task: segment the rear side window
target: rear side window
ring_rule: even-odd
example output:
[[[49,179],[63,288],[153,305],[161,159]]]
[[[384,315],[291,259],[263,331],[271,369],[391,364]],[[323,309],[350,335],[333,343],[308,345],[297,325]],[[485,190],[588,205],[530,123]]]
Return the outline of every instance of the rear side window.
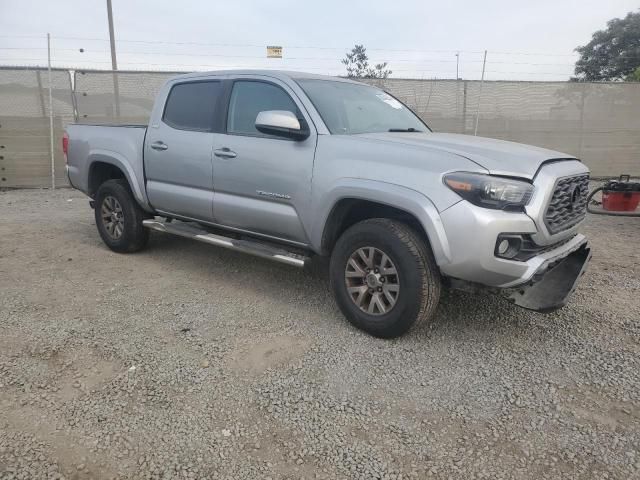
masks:
[[[265,136],[254,127],[257,116],[261,111],[276,110],[290,111],[301,119],[301,115],[296,105],[288,94],[281,88],[272,84],[258,81],[235,81],[229,104],[227,127],[228,133],[244,134],[260,136]]]
[[[212,131],[215,110],[221,91],[221,81],[207,81],[205,82],[193,82],[174,85],[169,94],[165,107],[163,118],[164,123],[176,129],[202,131]]]

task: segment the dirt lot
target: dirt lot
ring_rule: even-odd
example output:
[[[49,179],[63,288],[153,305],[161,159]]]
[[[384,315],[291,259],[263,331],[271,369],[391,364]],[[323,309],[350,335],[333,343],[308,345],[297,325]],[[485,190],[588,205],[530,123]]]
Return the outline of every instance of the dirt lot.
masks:
[[[146,251],[123,256],[110,251],[100,242],[86,198],[75,191],[2,191],[0,202],[0,478],[309,478],[640,478],[640,219],[590,217],[585,228],[595,251],[591,267],[567,309],[546,316],[517,309],[499,299],[449,292],[442,300],[434,324],[394,341],[377,340],[352,328],[341,316],[322,276],[182,239],[154,233]]]

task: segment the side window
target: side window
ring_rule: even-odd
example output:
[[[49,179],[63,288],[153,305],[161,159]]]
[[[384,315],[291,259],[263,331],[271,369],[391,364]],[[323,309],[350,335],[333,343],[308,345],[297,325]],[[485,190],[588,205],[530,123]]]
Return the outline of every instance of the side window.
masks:
[[[212,131],[216,105],[221,92],[221,81],[203,81],[178,84],[174,85],[168,96],[163,116],[164,123],[176,129],[201,131]]]
[[[259,112],[270,110],[280,110],[289,111],[300,117],[302,117],[296,105],[288,94],[281,88],[272,84],[256,81],[235,81],[230,99],[227,122],[227,132],[230,133],[266,136],[258,131],[255,127],[255,122]]]

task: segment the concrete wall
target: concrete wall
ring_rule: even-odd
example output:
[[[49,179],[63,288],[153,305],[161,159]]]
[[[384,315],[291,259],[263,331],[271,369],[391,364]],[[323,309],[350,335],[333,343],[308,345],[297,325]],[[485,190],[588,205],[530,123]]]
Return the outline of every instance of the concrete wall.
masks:
[[[483,84],[479,105],[478,135],[530,144],[560,151],[581,159],[589,166],[594,177],[616,176],[622,173],[640,175],[640,83],[509,82],[490,81]],[[388,79],[382,82],[373,81],[412,107],[433,130],[469,134],[474,133],[480,86],[478,81],[437,81]]]
[[[520,142],[554,149],[582,159],[591,168],[593,177],[617,176],[622,173],[640,176],[640,83],[509,82],[497,81],[485,82],[480,95],[480,83],[475,81],[388,79],[367,81],[385,89],[409,105],[436,131],[473,134],[477,110],[479,105],[478,135]],[[50,185],[48,74],[46,70],[21,68],[0,68],[0,187],[45,187]],[[71,71],[55,69],[52,74],[56,184],[65,184],[61,139],[64,125],[75,120],[81,123],[147,123],[156,92],[165,80],[178,72],[119,72],[115,75],[110,71],[73,71],[75,90],[71,89]],[[117,102],[114,92],[115,82],[119,91]]]

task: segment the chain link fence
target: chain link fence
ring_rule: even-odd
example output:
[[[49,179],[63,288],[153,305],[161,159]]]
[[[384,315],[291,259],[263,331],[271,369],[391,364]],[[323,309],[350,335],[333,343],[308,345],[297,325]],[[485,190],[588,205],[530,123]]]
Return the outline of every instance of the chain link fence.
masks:
[[[591,169],[594,177],[616,176],[622,173],[640,176],[640,84],[632,83],[515,82],[499,81],[485,81],[481,87],[479,81],[386,79],[367,81],[387,90],[414,109],[435,131],[474,134],[477,124],[477,135],[525,143],[557,150],[582,159]],[[54,122],[53,130],[56,185],[65,185],[64,166],[60,145],[64,124],[74,121],[81,123],[147,123],[157,91],[166,80],[179,72],[122,72],[79,70],[74,72],[54,69],[52,73],[52,87]],[[38,187],[51,185],[51,166],[47,69],[2,68],[0,74],[0,187]]]
[[[2,68],[0,72],[0,187],[48,187],[52,184],[50,111],[49,98],[49,77],[46,69]],[[51,69],[51,89],[53,109],[53,149],[55,180],[57,186],[67,185],[61,141],[64,127],[67,123],[74,121],[74,105],[69,70]]]

